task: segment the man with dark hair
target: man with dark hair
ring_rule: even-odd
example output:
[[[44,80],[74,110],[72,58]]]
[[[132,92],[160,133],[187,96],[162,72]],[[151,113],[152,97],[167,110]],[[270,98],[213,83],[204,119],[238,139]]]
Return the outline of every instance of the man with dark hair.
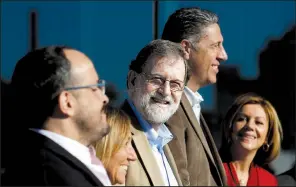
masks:
[[[129,186],[180,186],[182,185],[174,159],[167,144],[173,138],[170,132],[164,124],[174,113],[178,108],[184,86],[187,81],[187,67],[182,46],[173,42],[162,40],[154,40],[142,49],[137,56],[136,60],[132,61],[130,65],[127,79],[128,97],[121,108],[131,117],[132,123],[132,143],[137,155],[138,160],[130,163],[127,174],[126,185]]]
[[[76,50],[67,47],[53,46],[33,50],[19,60],[15,68],[10,85],[12,90],[13,96],[14,106],[12,111],[15,119],[11,121],[15,128],[11,130],[10,135],[17,138],[5,139],[12,145],[11,152],[3,153],[9,155],[10,159],[2,178],[3,185],[37,186],[96,186],[111,185],[110,181],[105,169],[99,160],[95,156],[94,150],[92,144],[106,135],[109,131],[109,127],[106,121],[106,116],[104,109],[108,102],[108,98],[105,94],[105,81],[99,78],[92,62],[86,55]]]
[[[166,124],[175,137],[169,144],[171,150],[174,156],[183,184],[194,186],[200,185],[202,186],[227,185],[226,180],[225,172],[214,141],[205,121],[200,112],[200,104],[203,100],[202,96],[197,92],[200,88],[210,84],[216,83],[216,76],[218,72],[218,68],[221,62],[227,60],[227,55],[222,44],[223,38],[218,23],[218,19],[217,15],[209,11],[198,8],[182,8],[173,13],[168,19],[162,35],[162,39],[173,41],[181,44],[184,48],[190,69],[190,78],[184,90],[180,106],[176,113],[170,118]]]

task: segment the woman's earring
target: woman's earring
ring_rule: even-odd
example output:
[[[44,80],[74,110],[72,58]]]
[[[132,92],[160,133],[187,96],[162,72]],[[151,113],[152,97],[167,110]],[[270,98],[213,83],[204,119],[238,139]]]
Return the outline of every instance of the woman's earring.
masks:
[[[262,147],[263,151],[268,152],[270,147],[271,146],[267,143],[263,144]]]

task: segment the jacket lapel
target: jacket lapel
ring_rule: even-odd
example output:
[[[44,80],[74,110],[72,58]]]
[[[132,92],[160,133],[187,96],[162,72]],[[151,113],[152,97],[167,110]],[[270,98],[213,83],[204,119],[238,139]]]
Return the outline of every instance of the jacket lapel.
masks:
[[[200,117],[202,123],[205,125],[203,125],[205,134],[208,136],[207,139],[209,143],[208,144],[210,147],[212,155],[214,155],[215,162],[215,166],[218,170],[218,177],[220,177],[221,184],[219,185],[225,185],[226,187],[227,183],[226,174],[224,169],[223,164],[218,151],[215,145],[214,139],[212,138],[211,133],[202,115],[202,113]]]
[[[149,143],[144,133],[144,132],[138,130],[132,127],[133,141],[134,142],[136,151],[139,153],[140,157],[141,158],[137,158],[142,160],[143,166],[147,171],[148,174],[154,186],[164,186],[165,184],[161,176],[162,176],[156,161],[155,156],[154,156]]]
[[[132,110],[127,102],[125,102],[122,107],[123,110],[130,116],[132,123],[131,132],[132,130],[132,140],[135,146],[135,148],[134,146],[135,151],[139,153],[139,155],[138,159],[140,159],[144,169],[147,170],[148,176],[151,180],[153,184],[151,185],[156,186],[165,186],[165,182],[163,181],[161,173],[154,155],[151,149],[151,147],[144,132],[142,130],[139,123],[134,114]]]
[[[179,186],[183,186],[181,180],[181,179],[179,175],[175,161],[173,156],[170,150],[168,145],[165,145],[164,148],[164,152],[167,158],[168,162],[170,165],[174,175],[176,179]]]
[[[192,107],[189,102],[185,94],[183,94],[181,100],[181,105],[190,122],[193,127],[193,128],[197,134],[199,138],[202,143],[203,147],[205,148],[206,152],[213,163],[216,166],[215,162],[213,158],[213,156],[211,152],[206,139],[203,132],[201,127],[198,121],[197,120],[192,108]],[[203,120],[200,121],[204,122]]]

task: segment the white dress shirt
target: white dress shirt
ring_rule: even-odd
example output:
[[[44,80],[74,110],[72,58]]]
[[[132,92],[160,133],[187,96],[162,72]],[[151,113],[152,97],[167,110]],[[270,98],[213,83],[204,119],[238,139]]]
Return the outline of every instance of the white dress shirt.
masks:
[[[62,147],[71,154],[84,164],[85,164],[90,171],[106,186],[111,186],[111,183],[106,171],[104,167],[101,162],[97,164],[92,163],[92,156],[89,150],[93,148],[89,148],[82,144],[74,140],[53,132],[41,129],[29,129],[35,132],[45,136],[53,141]]]
[[[162,175],[163,181],[164,181],[166,186],[178,186],[178,183],[169,163],[163,151],[163,147],[173,139],[173,136],[167,127],[163,124],[159,127],[158,131],[155,131],[152,127],[147,121],[143,119],[139,112],[136,109],[130,100],[128,98],[128,101],[138,120],[140,124],[144,131],[156,160]]]
[[[192,107],[194,113],[200,125],[200,118],[201,108],[200,104],[203,100],[203,98],[198,92],[194,92],[189,88],[187,86],[184,88],[184,92]]]

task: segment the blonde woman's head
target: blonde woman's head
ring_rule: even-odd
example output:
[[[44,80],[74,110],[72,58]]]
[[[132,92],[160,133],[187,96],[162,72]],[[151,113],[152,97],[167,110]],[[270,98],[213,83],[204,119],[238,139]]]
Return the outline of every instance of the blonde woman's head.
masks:
[[[112,184],[125,184],[125,178],[128,167],[130,161],[136,160],[136,154],[131,144],[131,133],[130,129],[131,123],[129,116],[123,111],[119,109],[111,107],[107,107],[106,110],[107,117],[107,121],[111,129],[108,135],[101,140],[97,142],[95,146],[97,155],[101,160],[106,169]]]

